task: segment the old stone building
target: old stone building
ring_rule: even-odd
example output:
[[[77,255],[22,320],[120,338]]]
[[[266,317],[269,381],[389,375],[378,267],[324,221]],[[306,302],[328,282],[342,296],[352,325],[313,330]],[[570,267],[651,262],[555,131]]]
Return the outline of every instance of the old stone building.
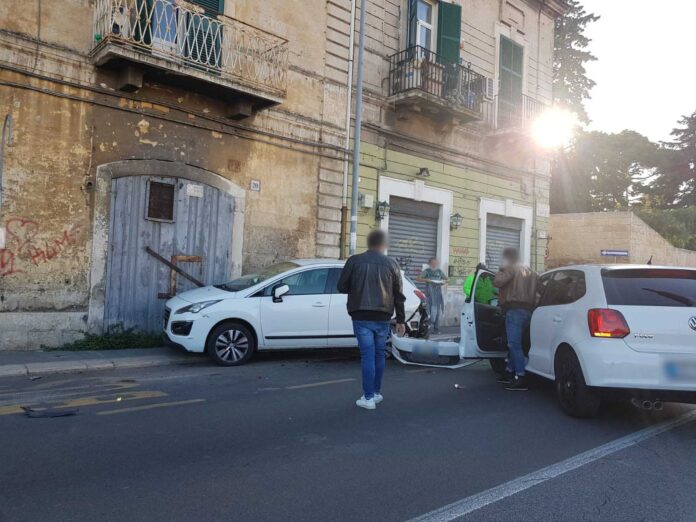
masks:
[[[4,149],[0,222],[4,237],[0,249],[0,348],[55,346],[84,332],[117,325],[153,330],[159,329],[165,297],[191,284],[148,253],[147,248],[208,284],[277,260],[295,257],[338,256],[338,234],[340,210],[322,200],[323,193],[340,194],[341,185],[325,181],[335,171],[341,177],[345,143],[345,116],[350,10],[345,1],[303,0],[301,11],[287,9],[287,0],[242,1],[238,0],[31,0],[24,2],[0,1],[0,114],[11,126],[11,142]]]
[[[64,343],[86,331],[100,332],[111,326],[157,330],[165,297],[192,284],[167,266],[173,263],[207,284],[280,260],[297,257],[338,257],[345,224],[340,213],[350,189],[345,174],[351,0],[28,0],[24,2],[0,1],[0,117],[5,123],[0,178],[0,348],[33,348]],[[409,274],[416,274],[428,257],[436,254],[452,277],[448,298],[453,322],[460,302],[459,280],[481,260],[495,266],[505,245],[519,246],[526,261],[539,268],[543,264],[548,211],[549,161],[528,136],[531,122],[551,101],[553,21],[564,9],[562,0],[368,0],[366,19],[365,103],[360,178],[359,249],[369,228],[382,227],[392,234],[391,252]]]

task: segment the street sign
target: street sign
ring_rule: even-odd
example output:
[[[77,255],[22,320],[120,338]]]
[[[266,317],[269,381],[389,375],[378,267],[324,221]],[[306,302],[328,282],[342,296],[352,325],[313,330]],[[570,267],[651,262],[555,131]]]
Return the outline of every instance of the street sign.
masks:
[[[601,255],[603,256],[618,257],[628,257],[629,255],[629,251],[625,250],[601,250]]]

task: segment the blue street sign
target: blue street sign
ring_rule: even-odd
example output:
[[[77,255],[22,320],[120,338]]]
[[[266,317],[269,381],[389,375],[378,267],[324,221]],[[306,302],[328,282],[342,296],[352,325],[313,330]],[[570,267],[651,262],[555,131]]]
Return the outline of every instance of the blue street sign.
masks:
[[[629,255],[629,251],[625,250],[601,250],[601,255],[603,256],[620,257],[628,257]]]

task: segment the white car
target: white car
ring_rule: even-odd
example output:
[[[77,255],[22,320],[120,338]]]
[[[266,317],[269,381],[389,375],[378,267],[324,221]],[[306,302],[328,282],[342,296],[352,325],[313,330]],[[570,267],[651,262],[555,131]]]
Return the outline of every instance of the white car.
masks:
[[[597,414],[603,391],[619,390],[642,401],[644,408],[660,407],[663,402],[696,402],[696,269],[642,265],[578,265],[548,271],[541,276],[540,300],[532,315],[528,347],[528,371],[555,381],[558,400],[564,411],[573,416],[586,417]],[[487,358],[495,370],[502,370],[507,352],[503,314],[490,284],[491,272],[480,271],[475,279],[473,297],[466,300],[462,313],[461,339],[441,342],[392,337],[392,350],[395,357],[405,363],[456,368],[468,364],[467,360]]]
[[[338,293],[336,287],[344,262],[340,261],[315,259],[283,262],[223,284],[207,286],[179,294],[167,301],[165,306],[164,331],[171,342],[191,352],[207,352],[217,364],[228,366],[243,364],[248,361],[256,350],[352,347],[357,346],[350,317],[346,311],[347,295]],[[424,295],[404,275],[405,312],[414,327],[419,320],[418,310]]]

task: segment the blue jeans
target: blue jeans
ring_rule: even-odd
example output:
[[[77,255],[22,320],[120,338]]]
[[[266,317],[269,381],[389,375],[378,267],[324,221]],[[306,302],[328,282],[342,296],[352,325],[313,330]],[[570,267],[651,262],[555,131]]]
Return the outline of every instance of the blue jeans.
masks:
[[[505,319],[505,325],[507,337],[507,343],[509,351],[509,366],[516,375],[521,376],[525,375],[526,360],[523,349],[523,337],[526,330],[530,323],[531,317],[531,312],[524,309],[511,309],[506,312]]]
[[[430,318],[430,322],[434,330],[439,330],[439,323],[441,315],[441,309],[439,305],[430,305],[429,310]]]
[[[367,399],[373,398],[375,394],[381,392],[381,387],[382,379],[385,367],[385,354],[386,344],[390,331],[390,323],[378,321],[353,321],[353,327],[358,343],[361,355],[362,376],[364,397]]]

